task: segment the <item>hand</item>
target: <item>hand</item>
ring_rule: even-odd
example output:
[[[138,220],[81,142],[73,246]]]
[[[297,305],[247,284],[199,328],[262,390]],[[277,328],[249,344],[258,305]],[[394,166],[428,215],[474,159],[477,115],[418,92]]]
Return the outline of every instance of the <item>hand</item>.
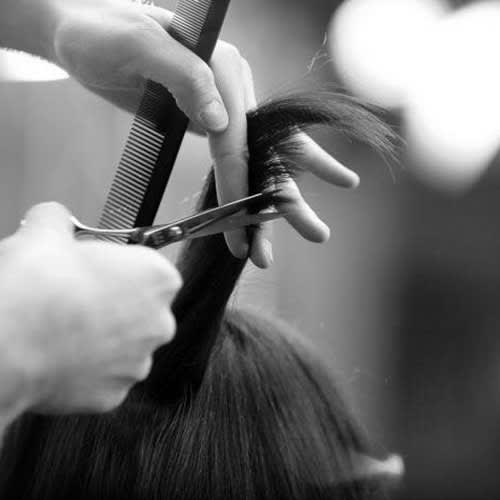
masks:
[[[54,7],[53,52],[49,56],[90,89],[126,109],[134,109],[140,99],[146,78],[162,84],[172,92],[179,106],[191,120],[195,129],[208,132],[215,169],[219,203],[226,203],[247,195],[247,143],[246,112],[257,105],[250,66],[233,45],[219,41],[214,52],[210,67],[173,39],[166,31],[173,14],[162,8],[119,0],[47,0]],[[345,187],[354,187],[359,181],[357,175],[340,164],[303,133],[304,147],[304,167],[328,182]],[[328,240],[329,230],[303,199],[295,183],[291,181],[282,187],[292,200],[285,209],[289,212],[288,220],[301,235],[313,241]],[[268,267],[272,261],[272,249],[268,225],[255,235],[251,250],[244,229],[226,234],[227,245],[235,256],[243,258],[249,255],[258,267]]]
[[[247,161],[248,157],[246,112],[257,106],[251,69],[247,62],[234,47],[220,41],[211,63],[217,84],[229,114],[229,126],[223,133],[209,134],[211,150],[215,163],[215,173],[219,203],[226,203],[248,195],[247,179],[248,175]],[[355,187],[360,183],[357,174],[345,167],[323,149],[305,133],[299,132],[295,140],[302,142],[301,155],[301,168],[312,173],[320,179],[337,186],[349,188]],[[291,201],[279,207],[282,211],[287,213],[286,219],[303,237],[311,241],[324,242],[329,238],[329,230],[303,198],[296,183],[291,179],[279,185],[283,195]],[[272,263],[271,224],[264,224],[254,235],[251,249],[248,243],[246,230],[237,230],[226,234],[226,240],[231,251],[237,257],[243,258],[249,255],[254,264],[264,269]]]
[[[66,70],[81,83],[91,90],[127,110],[135,110],[143,93],[145,81],[150,79],[162,84],[174,95],[177,103],[199,130],[217,133],[226,129],[228,122],[227,113],[210,67],[166,32],[174,13],[158,7],[122,0],[45,0],[51,3],[54,21],[52,49],[47,56]]]
[[[130,387],[147,376],[151,365],[151,354],[158,346],[172,339],[176,324],[168,305],[181,283],[179,275],[173,266],[157,252],[143,247],[132,247],[93,241],[75,241],[68,212],[58,204],[41,204],[30,210],[21,229],[12,236],[0,243],[0,331],[2,376],[0,393],[7,390],[10,376],[15,389],[20,387],[15,375],[23,374],[23,387],[30,391],[27,406],[40,412],[104,411],[116,407],[125,397]]]

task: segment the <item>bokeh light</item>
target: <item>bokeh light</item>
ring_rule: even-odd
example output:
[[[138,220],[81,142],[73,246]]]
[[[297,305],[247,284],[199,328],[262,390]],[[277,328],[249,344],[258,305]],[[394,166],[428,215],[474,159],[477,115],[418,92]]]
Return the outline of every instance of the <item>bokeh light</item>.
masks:
[[[448,5],[442,1],[436,0],[347,0],[338,9],[332,19],[329,31],[329,46],[336,69],[346,85],[355,93],[373,103],[388,108],[399,107],[404,97],[408,79],[412,71],[412,67],[419,58],[422,41],[440,18],[448,11]]]
[[[427,40],[426,57],[420,60],[409,86],[405,105],[406,129],[410,151],[415,161],[415,174],[435,186],[449,190],[461,190],[473,184],[493,159],[500,145],[500,67],[498,63],[498,53],[500,45],[500,5],[496,2],[482,2],[459,10],[442,21]]]
[[[497,62],[500,43],[500,4],[492,0],[485,0],[454,10],[442,0],[346,0],[334,14],[330,28],[330,48],[337,70],[347,87],[362,98],[386,108],[401,110],[405,121],[405,130],[414,173],[422,180],[436,187],[450,191],[461,191],[473,185],[489,165],[500,147],[500,67]]]

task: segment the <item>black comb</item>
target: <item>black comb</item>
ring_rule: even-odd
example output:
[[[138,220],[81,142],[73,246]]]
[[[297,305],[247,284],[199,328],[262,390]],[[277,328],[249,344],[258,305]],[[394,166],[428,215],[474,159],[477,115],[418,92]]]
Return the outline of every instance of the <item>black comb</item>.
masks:
[[[177,106],[173,97],[163,86],[152,81],[147,81],[143,98],[137,112],[99,222],[99,228],[106,229],[128,228],[152,225],[155,217],[188,125],[188,118]],[[167,31],[173,37],[205,61],[209,61],[216,44],[230,0],[178,0],[172,21]],[[126,237],[113,237],[108,239],[118,242],[127,242]]]

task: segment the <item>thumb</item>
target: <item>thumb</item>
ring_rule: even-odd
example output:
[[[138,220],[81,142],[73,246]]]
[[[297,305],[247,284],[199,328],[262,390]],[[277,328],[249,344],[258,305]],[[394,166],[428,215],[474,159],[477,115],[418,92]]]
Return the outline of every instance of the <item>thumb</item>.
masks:
[[[33,206],[26,214],[21,224],[20,232],[34,234],[41,236],[48,234],[55,236],[71,239],[73,236],[73,225],[71,221],[71,213],[61,204],[54,202],[47,202]]]
[[[224,131],[228,125],[229,118],[224,102],[217,88],[214,75],[209,66],[183,45],[163,31],[157,42],[158,47],[143,44],[141,56],[137,61],[137,71],[143,76],[161,84],[171,92],[180,108],[193,122],[204,130],[215,133]]]

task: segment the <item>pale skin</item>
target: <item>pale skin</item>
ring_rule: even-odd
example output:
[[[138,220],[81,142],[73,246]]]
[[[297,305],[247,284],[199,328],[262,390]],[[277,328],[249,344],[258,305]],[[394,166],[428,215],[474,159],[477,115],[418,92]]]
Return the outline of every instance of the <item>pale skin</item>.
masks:
[[[172,339],[175,329],[175,321],[168,306],[181,284],[181,278],[172,264],[157,252],[144,247],[126,247],[111,243],[75,240],[68,210],[55,203],[36,205],[27,213],[23,226],[13,235],[0,242],[0,346],[0,421],[3,427],[23,411],[30,409],[46,412],[103,411],[112,409],[123,401],[130,386],[146,377],[151,365],[151,354],[158,346]]]
[[[14,418],[27,408],[48,411],[101,411],[113,408],[122,401],[131,385],[148,374],[151,352],[174,335],[174,321],[167,305],[180,285],[180,277],[171,264],[150,250],[73,241],[67,221],[68,211],[57,205],[42,205],[28,216],[26,227],[0,244],[0,303],[8,304],[0,309],[0,324],[5,324],[0,333],[0,371],[0,431]],[[146,79],[156,80],[171,91],[180,107],[190,118],[193,130],[207,132],[215,167],[219,202],[228,202],[248,194],[247,175],[246,112],[257,105],[250,66],[235,47],[220,41],[208,66],[166,33],[172,13],[162,8],[119,0],[0,0],[0,46],[26,51],[57,63],[86,87],[120,107],[131,110],[136,106]],[[339,163],[303,133],[304,146],[303,167],[325,181],[343,187],[355,187],[359,181],[356,174]],[[282,187],[290,200],[285,208],[288,222],[305,238],[319,242],[328,239],[329,230],[304,200],[296,184],[291,180]],[[250,249],[245,230],[226,234],[227,245],[235,256],[242,258],[248,255],[257,266],[265,268],[273,262],[270,230],[262,229],[256,235]],[[118,309],[117,304],[131,304]]]

